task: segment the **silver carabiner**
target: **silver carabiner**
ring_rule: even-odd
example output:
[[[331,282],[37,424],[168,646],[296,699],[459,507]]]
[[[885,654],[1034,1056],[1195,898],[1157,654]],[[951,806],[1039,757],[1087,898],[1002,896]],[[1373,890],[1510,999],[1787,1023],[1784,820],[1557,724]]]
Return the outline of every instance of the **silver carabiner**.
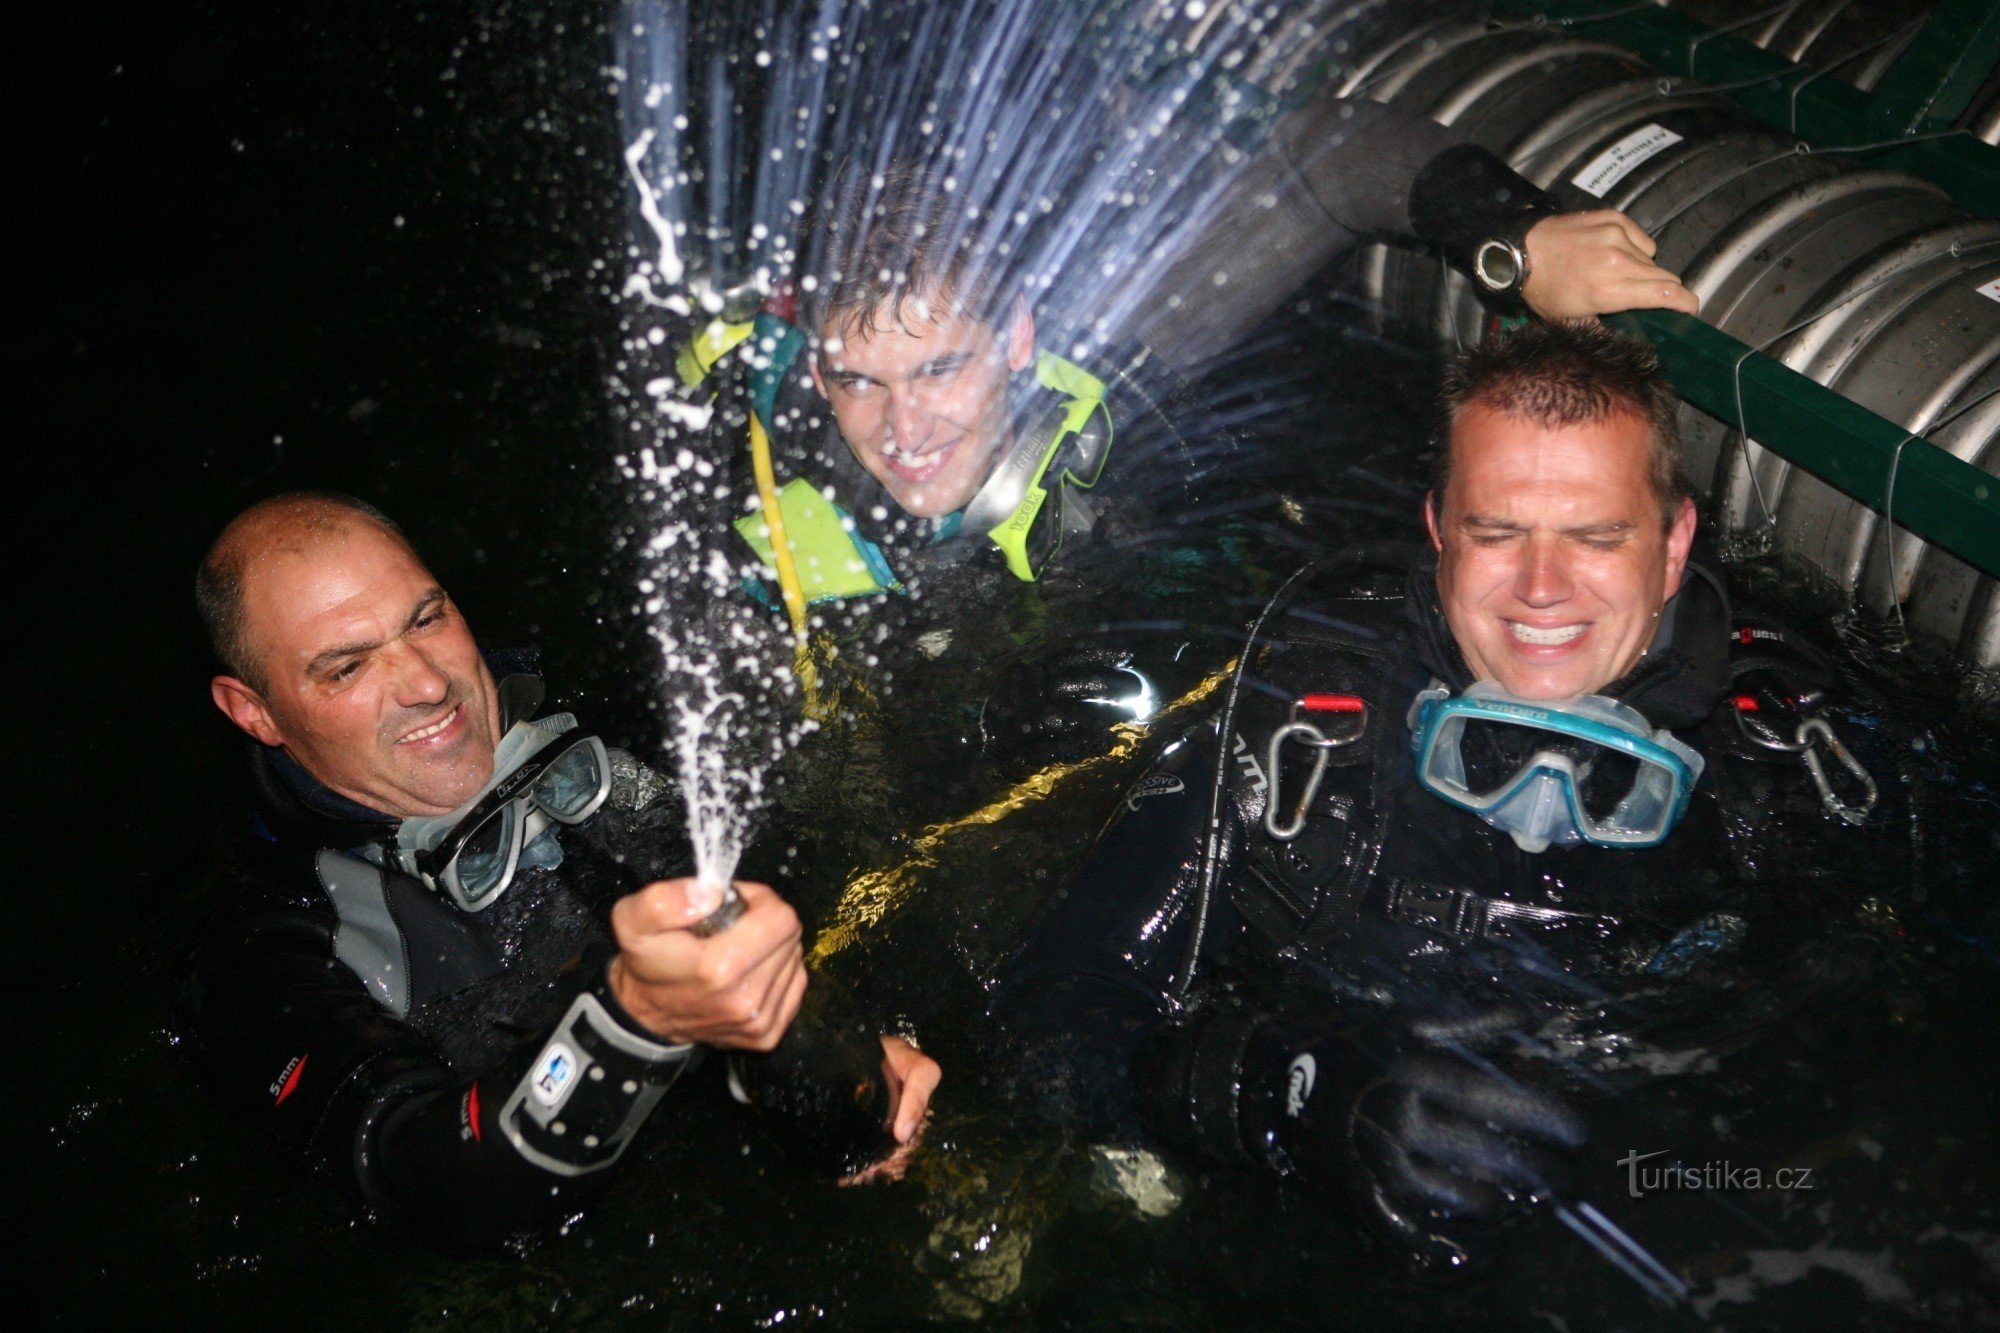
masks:
[[[1264,817],[1264,829],[1273,838],[1282,842],[1293,841],[1304,829],[1306,812],[1315,796],[1330,757],[1327,739],[1310,721],[1294,721],[1274,731],[1270,741],[1267,754],[1267,764],[1270,774],[1270,790]],[[1316,751],[1314,763],[1289,825],[1281,827],[1278,821],[1278,811],[1281,798],[1281,752],[1285,741],[1296,735],[1303,737]]]
[[[1826,809],[1850,825],[1862,825],[1877,802],[1878,788],[1871,775],[1844,745],[1826,722],[1820,718],[1813,718],[1799,724],[1796,741]],[[1833,790],[1812,742],[1819,739],[1866,789],[1866,800],[1857,807],[1843,802]]]
[[[1305,825],[1306,815],[1316,795],[1333,750],[1353,743],[1366,733],[1367,712],[1364,704],[1359,714],[1359,722],[1351,733],[1328,737],[1311,722],[1298,717],[1304,703],[1294,702],[1290,722],[1274,731],[1267,748],[1267,766],[1270,786],[1263,823],[1268,835],[1281,842],[1288,842],[1298,837]],[[1281,825],[1279,819],[1282,783],[1282,752],[1285,741],[1299,736],[1315,753],[1314,762],[1299,799],[1293,809],[1289,824]]]
[[[1749,743],[1780,753],[1791,754],[1801,754],[1808,748],[1809,742],[1801,741],[1789,744],[1782,739],[1782,734],[1772,730],[1770,734],[1762,734],[1767,730],[1761,722],[1755,731],[1746,719],[1746,710],[1740,707],[1731,708],[1739,734]]]

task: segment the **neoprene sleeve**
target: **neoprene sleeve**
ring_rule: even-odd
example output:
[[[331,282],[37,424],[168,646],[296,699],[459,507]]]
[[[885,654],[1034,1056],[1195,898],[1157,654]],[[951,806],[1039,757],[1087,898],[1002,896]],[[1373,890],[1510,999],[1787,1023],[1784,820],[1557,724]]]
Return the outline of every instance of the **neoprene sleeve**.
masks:
[[[1480,244],[1505,232],[1525,211],[1558,212],[1557,200],[1512,170],[1503,160],[1479,144],[1455,144],[1431,160],[1417,176],[1408,195],[1413,235],[1438,249],[1461,267],[1469,267]]]
[[[1139,785],[1074,883],[1041,921],[998,979],[989,1009],[1012,1041],[1026,1102],[1099,1135],[1148,1130],[1182,1146],[1230,1155],[1230,1135],[1207,1144],[1213,1116],[1195,1113],[1188,1098],[1198,1053],[1212,1049],[1215,1034],[1203,1035],[1216,1011],[1176,1018],[1173,990],[1194,925],[1195,891],[1215,767],[1212,725],[1171,751]],[[1239,926],[1224,893],[1218,892],[1203,931],[1210,950],[1231,938]],[[1226,884],[1243,837],[1232,814],[1217,883]]]
[[[375,1209],[410,1226],[427,1243],[454,1252],[476,1250],[544,1229],[578,1207],[613,1173],[598,1169],[569,1175],[528,1161],[498,1122],[505,1103],[547,1045],[553,1026],[498,1063],[471,1076],[454,1072],[436,1046],[412,1025],[387,1013],[334,955],[335,918],[299,906],[257,912],[207,942],[197,956],[181,1005],[182,1050],[205,1087],[272,1139],[284,1153],[352,1186]],[[593,960],[586,975],[601,977],[601,960]]]
[[[1185,372],[1244,341],[1310,278],[1361,239],[1415,239],[1439,248],[1450,261],[1468,270],[1477,246],[1527,208],[1555,208],[1555,201],[1491,153],[1427,119],[1365,98],[1326,98],[1288,112],[1247,164],[1234,169],[1217,214],[1160,278],[1137,315],[1138,335],[1154,352]]]

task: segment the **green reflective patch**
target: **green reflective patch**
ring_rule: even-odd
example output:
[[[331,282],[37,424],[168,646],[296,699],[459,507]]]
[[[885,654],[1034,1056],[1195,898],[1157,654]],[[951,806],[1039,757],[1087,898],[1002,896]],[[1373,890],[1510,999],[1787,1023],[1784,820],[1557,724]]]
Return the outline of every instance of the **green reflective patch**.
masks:
[[[1034,371],[1036,379],[1043,386],[1071,398],[1102,401],[1106,395],[1105,386],[1101,380],[1074,363],[1047,351],[1037,354]]]
[[[863,550],[864,538],[853,532],[850,516],[804,478],[795,478],[779,491],[779,500],[788,540],[802,590],[808,602],[864,596],[898,587],[893,577]],[[776,566],[769,529],[761,511],[736,520],[734,527],[768,567]]]
[[[732,324],[716,318],[682,345],[676,357],[676,373],[685,387],[692,388],[700,384],[712,368],[723,356],[750,336],[755,326],[750,322]]]

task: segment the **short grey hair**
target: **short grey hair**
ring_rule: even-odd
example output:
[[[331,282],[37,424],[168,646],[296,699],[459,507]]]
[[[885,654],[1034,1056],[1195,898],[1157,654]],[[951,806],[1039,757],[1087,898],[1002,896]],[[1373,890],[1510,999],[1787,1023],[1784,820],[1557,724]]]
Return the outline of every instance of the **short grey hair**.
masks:
[[[400,526],[374,505],[352,496],[329,491],[307,490],[276,495],[251,506],[232,519],[205,554],[195,578],[195,605],[215,658],[226,670],[262,694],[266,683],[246,632],[245,595],[250,552],[241,532],[244,528],[281,517],[307,531],[331,534],[352,516],[372,523],[409,544]]]

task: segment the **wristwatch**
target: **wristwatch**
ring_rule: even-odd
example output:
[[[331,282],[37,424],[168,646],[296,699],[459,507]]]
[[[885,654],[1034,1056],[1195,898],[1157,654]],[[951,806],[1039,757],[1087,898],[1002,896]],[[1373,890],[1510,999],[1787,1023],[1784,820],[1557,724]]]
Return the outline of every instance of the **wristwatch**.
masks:
[[[1531,274],[1525,237],[1535,224],[1552,214],[1547,210],[1534,207],[1518,214],[1498,234],[1482,242],[1475,251],[1472,271],[1475,278],[1488,293],[1501,297],[1517,297]]]

